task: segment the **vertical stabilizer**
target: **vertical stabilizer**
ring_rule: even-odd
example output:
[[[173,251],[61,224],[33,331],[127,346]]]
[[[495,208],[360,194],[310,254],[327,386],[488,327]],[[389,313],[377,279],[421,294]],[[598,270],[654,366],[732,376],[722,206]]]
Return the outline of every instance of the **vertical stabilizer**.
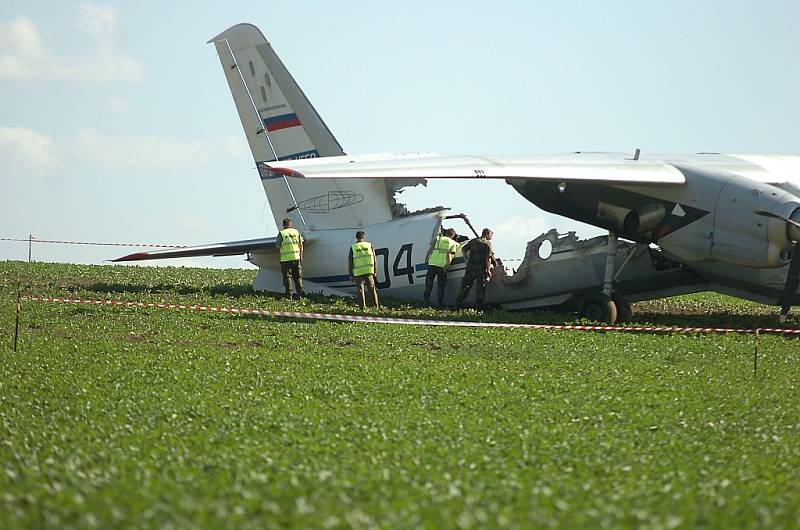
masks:
[[[358,227],[390,220],[392,215],[385,183],[380,180],[360,180],[326,179],[308,180],[284,177],[262,168],[265,164],[273,161],[343,155],[344,151],[258,28],[249,24],[237,24],[209,41],[214,43],[277,225],[286,216],[293,217],[297,226],[304,226],[307,230]]]

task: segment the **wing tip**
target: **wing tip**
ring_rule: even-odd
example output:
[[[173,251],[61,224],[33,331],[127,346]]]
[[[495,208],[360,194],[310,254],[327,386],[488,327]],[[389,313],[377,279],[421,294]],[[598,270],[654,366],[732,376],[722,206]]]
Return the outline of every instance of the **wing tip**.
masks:
[[[118,262],[135,261],[144,260],[148,259],[148,253],[138,252],[130,254],[111,260],[111,262]]]
[[[297,171],[290,168],[280,167],[270,167],[270,171],[280,174],[281,176],[299,178],[306,178],[303,174]]]

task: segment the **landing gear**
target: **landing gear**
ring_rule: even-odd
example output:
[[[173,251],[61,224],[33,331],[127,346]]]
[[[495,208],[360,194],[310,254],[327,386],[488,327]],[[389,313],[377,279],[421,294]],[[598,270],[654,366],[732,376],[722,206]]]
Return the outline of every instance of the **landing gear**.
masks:
[[[590,293],[583,297],[579,304],[578,313],[581,318],[585,318],[589,320],[610,324],[617,323],[630,322],[632,311],[630,302],[623,296],[618,293],[614,293],[610,296],[603,293]]]
[[[621,322],[623,323],[631,321],[632,313],[631,303],[623,296],[619,293],[614,293],[612,293],[611,298],[616,307],[617,313],[617,318],[616,322]]]
[[[594,321],[612,324],[617,321],[618,315],[617,306],[610,296],[603,293],[589,293],[581,300],[578,311],[580,317]]]
[[[614,270],[614,264],[618,246],[618,238],[616,233],[610,231],[608,235],[606,255],[606,259],[604,280],[603,293],[610,296],[613,290],[615,277]]]
[[[613,291],[615,278],[614,263],[617,251],[618,239],[615,233],[609,231],[606,259],[606,264],[602,293],[591,293],[584,296],[579,305],[579,316],[592,320],[612,324],[616,322],[629,322],[631,317],[631,305],[622,295]],[[631,253],[620,268],[617,274],[625,267],[633,254]]]

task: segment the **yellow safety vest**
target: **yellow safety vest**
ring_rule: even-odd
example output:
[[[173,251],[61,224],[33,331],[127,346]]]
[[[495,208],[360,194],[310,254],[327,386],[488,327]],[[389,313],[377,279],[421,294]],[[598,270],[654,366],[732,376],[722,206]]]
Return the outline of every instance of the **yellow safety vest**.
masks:
[[[438,236],[435,242],[430,256],[428,260],[428,265],[444,268],[448,266],[448,255],[456,252],[458,244],[450,238],[446,236]]]
[[[280,257],[280,262],[295,261],[300,259],[300,244],[302,239],[298,230],[294,228],[286,228],[279,232],[281,236]]]
[[[353,244],[351,248],[353,257],[353,276],[361,276],[371,274],[375,274],[375,265],[373,257],[373,248],[371,243],[364,241]]]

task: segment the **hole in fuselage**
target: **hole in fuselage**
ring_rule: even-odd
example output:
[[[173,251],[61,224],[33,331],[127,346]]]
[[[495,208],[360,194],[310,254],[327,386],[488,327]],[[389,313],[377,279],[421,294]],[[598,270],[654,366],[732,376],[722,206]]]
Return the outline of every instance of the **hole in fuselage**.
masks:
[[[540,245],[538,250],[538,254],[541,259],[546,260],[551,256],[553,248],[552,242],[549,240],[544,240]]]

